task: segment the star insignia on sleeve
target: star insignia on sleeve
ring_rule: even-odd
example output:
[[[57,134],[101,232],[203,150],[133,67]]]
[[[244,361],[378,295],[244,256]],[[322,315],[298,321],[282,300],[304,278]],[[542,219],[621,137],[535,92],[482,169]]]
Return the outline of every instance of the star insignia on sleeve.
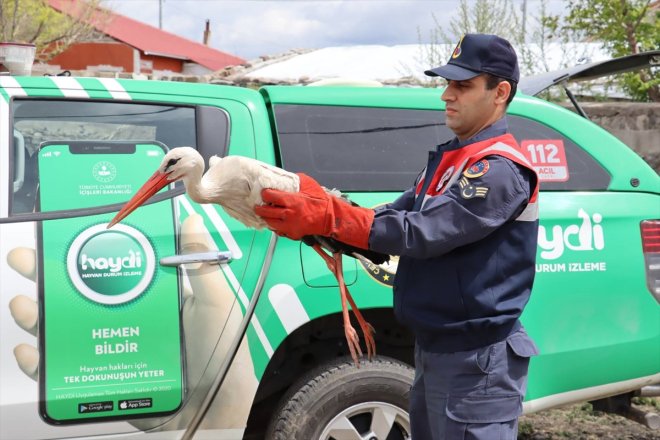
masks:
[[[461,196],[465,199],[470,199],[476,197],[485,198],[490,188],[473,185],[463,176],[459,181],[460,192]]]

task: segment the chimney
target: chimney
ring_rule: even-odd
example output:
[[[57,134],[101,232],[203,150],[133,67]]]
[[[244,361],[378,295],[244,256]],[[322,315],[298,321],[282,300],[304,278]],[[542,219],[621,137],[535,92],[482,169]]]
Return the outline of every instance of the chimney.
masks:
[[[210,31],[210,20],[208,19],[207,18],[206,23],[203,38],[203,44],[208,46],[211,32]]]

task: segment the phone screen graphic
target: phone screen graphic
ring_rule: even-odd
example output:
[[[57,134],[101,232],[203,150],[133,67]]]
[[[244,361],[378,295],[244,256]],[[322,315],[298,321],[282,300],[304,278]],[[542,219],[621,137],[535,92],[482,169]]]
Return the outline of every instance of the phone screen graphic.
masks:
[[[47,422],[57,424],[124,419],[173,413],[181,405],[183,394],[183,358],[180,319],[180,299],[179,278],[175,268],[159,267],[158,260],[162,257],[176,254],[175,215],[172,200],[166,200],[141,207],[123,222],[110,229],[105,228],[114,213],[42,221],[38,229],[40,332],[40,413]],[[159,143],[61,142],[41,145],[38,155],[40,185],[38,206],[42,212],[93,207],[127,201],[159,165],[165,153],[165,147]]]

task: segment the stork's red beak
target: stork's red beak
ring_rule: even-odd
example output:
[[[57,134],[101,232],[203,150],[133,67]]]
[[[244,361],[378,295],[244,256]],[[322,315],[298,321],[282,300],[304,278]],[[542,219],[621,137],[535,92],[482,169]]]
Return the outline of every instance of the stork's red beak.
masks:
[[[171,181],[167,179],[169,173],[164,173],[158,170],[150,177],[136,193],[122,208],[106,227],[110,228],[123,219],[140,206],[152,196],[164,187],[168,185]]]

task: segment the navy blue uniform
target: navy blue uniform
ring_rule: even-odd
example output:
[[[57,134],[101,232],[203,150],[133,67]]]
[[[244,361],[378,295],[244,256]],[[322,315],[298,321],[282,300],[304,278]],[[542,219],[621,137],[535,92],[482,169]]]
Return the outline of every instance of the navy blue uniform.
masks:
[[[463,143],[456,138],[431,153],[422,181],[392,203],[376,211],[369,241],[369,249],[400,256],[394,287],[394,304],[397,318],[412,329],[416,337],[416,379],[412,392],[411,415],[414,433],[418,440],[452,438],[454,430],[483,431],[477,438],[489,438],[494,432],[483,429],[502,429],[503,438],[515,430],[525,391],[527,367],[530,356],[536,354],[536,348],[522,328],[518,319],[529,298],[534,276],[538,222],[536,206],[536,175],[514,151],[507,158],[495,150],[491,156],[485,148],[474,165],[443,162],[443,156],[455,154],[507,133],[506,119],[501,119]]]

